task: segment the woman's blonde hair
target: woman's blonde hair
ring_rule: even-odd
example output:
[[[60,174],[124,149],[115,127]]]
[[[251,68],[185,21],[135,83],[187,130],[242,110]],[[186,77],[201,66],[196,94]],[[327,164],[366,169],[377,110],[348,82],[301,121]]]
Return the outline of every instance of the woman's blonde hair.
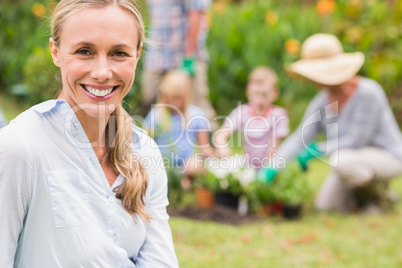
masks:
[[[106,139],[107,149],[105,158],[115,172],[121,174],[125,177],[125,181],[119,188],[116,193],[116,197],[120,199],[126,211],[132,215],[133,220],[136,213],[144,220],[149,220],[150,217],[145,208],[145,197],[148,184],[148,175],[146,170],[139,160],[133,157],[133,151],[130,146],[133,139],[133,135],[131,125],[131,118],[120,103],[110,116],[106,129]],[[137,24],[139,35],[137,49],[141,47],[144,40],[144,24],[140,13],[134,0],[61,0],[53,12],[51,30],[52,38],[57,46],[60,42],[60,36],[64,21],[70,16],[76,12],[88,8],[99,8],[114,5],[118,6],[132,15]],[[126,127],[129,121],[131,127]]]
[[[190,77],[186,72],[179,70],[174,70],[169,72],[165,75],[161,81],[159,88],[159,93],[158,95],[157,104],[167,104],[166,96],[175,96],[179,95],[181,96],[185,96],[185,100],[184,107],[182,107],[181,111],[184,116],[184,120],[182,122],[183,127],[185,126],[187,119],[187,110],[191,103],[192,98],[191,89],[191,85],[192,81]],[[168,117],[170,116],[170,109],[167,109],[167,107],[162,107],[162,115],[163,119],[162,124],[162,128],[166,131],[170,129],[170,125],[171,121]]]

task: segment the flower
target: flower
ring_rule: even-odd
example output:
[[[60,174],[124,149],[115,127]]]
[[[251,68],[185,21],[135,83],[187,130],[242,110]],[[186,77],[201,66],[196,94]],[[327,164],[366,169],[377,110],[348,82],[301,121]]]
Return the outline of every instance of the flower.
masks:
[[[241,170],[236,174],[234,174],[236,178],[238,178],[239,181],[242,186],[246,186],[250,183],[254,181],[256,177],[256,171],[252,168],[246,168],[242,170]]]
[[[222,179],[224,180],[220,180],[219,184],[221,189],[224,190],[228,189],[230,185],[229,184],[228,180],[226,179]]]
[[[268,24],[272,25],[276,25],[278,21],[278,16],[275,12],[271,11],[270,11],[266,13],[265,19]]]
[[[38,3],[35,3],[32,7],[32,12],[35,16],[39,17],[43,17],[46,13],[46,9],[45,8],[42,4]]]
[[[288,53],[293,54],[295,54],[299,52],[300,48],[300,42],[297,40],[293,39],[289,39],[285,44],[285,49]]]
[[[364,29],[361,27],[360,27],[357,26],[349,28],[346,32],[346,38],[349,42],[354,43],[358,42],[363,36],[364,34]]]
[[[221,14],[224,13],[224,12],[226,8],[226,4],[223,2],[217,2],[213,4],[213,10],[216,11],[216,12]]]
[[[333,12],[336,7],[336,2],[333,0],[319,0],[317,3],[316,8],[319,14],[323,16],[327,15]]]

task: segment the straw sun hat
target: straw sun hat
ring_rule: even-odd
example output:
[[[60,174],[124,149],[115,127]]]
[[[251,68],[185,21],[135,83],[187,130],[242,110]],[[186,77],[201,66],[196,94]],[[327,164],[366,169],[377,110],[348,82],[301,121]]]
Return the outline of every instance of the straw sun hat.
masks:
[[[364,62],[364,54],[361,52],[345,53],[339,40],[334,35],[319,33],[311,36],[304,41],[301,50],[301,59],[287,67],[287,72],[293,75],[299,76],[320,84],[330,86],[342,84],[355,76],[362,66]]]

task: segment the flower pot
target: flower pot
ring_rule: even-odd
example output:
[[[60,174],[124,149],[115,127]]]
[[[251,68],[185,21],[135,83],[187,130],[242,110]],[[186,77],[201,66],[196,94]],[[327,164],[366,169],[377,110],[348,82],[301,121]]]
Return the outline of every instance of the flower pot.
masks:
[[[224,206],[233,208],[237,209],[238,208],[239,200],[239,196],[234,195],[230,193],[223,193],[219,192],[215,194],[215,201],[216,203]]]
[[[285,219],[292,220],[296,220],[301,218],[302,212],[302,206],[301,204],[291,205],[286,205],[286,203],[283,207],[283,212],[282,214]]]
[[[282,215],[283,210],[283,206],[282,203],[278,202],[266,202],[268,203],[263,203],[261,208],[262,210],[262,214],[266,216],[269,216]]]
[[[196,196],[196,206],[200,208],[206,208],[208,209],[213,207],[215,202],[215,197],[213,193],[210,190],[203,187],[198,187],[195,192]]]

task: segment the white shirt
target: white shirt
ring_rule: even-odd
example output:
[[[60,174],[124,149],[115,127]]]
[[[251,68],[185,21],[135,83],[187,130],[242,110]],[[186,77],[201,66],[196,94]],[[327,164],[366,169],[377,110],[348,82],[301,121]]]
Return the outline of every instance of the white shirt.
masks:
[[[146,167],[149,177],[149,184],[146,194],[146,209],[152,218],[150,222],[143,222],[137,214],[136,223],[124,209],[120,200],[116,198],[112,190],[120,185],[125,180],[121,175],[116,179],[114,186],[110,187],[95,154],[79,121],[66,100],[51,100],[35,106],[20,115],[0,131],[0,268],[17,267],[41,268],[94,267],[109,268],[126,267],[178,267],[166,210],[167,202],[167,178],[163,165],[157,161],[161,158],[159,150],[151,138],[138,128],[133,127],[133,138],[132,149],[144,159],[151,160]]]

